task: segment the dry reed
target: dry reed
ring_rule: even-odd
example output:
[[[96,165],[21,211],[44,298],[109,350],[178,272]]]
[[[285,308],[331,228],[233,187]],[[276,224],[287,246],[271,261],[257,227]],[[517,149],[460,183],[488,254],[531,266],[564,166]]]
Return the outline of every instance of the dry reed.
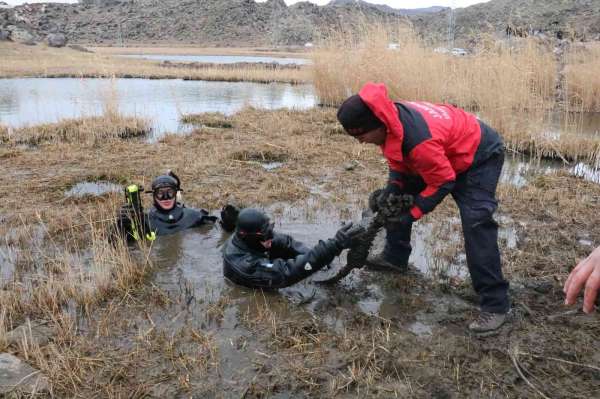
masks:
[[[148,121],[140,118],[124,116],[117,112],[106,112],[101,116],[95,116],[62,120],[58,122],[18,128],[13,130],[7,141],[17,144],[37,145],[50,142],[71,142],[81,144],[89,144],[93,145],[108,139],[120,139],[144,136],[149,133],[151,129]]]
[[[564,134],[544,134],[551,124],[550,112],[555,108],[557,65],[552,50],[533,39],[493,44],[481,48],[477,53],[464,57],[456,57],[427,48],[412,30],[406,28],[397,33],[380,24],[365,25],[359,34],[355,35],[342,31],[333,32],[314,53],[314,84],[322,103],[336,105],[349,95],[357,92],[365,82],[374,81],[386,83],[392,98],[452,103],[471,111],[502,133],[509,148],[535,155],[553,157],[568,160],[583,158],[595,162],[600,144],[596,138]],[[584,81],[593,79],[588,75],[596,70],[584,56],[579,66],[587,72],[577,72],[574,66],[569,76],[570,98],[581,97],[581,105],[578,110],[594,109],[598,95],[595,85],[584,86]],[[393,42],[399,43],[399,48],[391,50],[386,47]]]
[[[600,45],[596,43],[592,44],[571,45],[573,46],[566,56],[567,60],[567,64],[565,70],[565,78],[566,94],[569,101],[569,106],[571,111],[582,112],[600,112],[600,81],[598,78],[598,70],[600,70]]]

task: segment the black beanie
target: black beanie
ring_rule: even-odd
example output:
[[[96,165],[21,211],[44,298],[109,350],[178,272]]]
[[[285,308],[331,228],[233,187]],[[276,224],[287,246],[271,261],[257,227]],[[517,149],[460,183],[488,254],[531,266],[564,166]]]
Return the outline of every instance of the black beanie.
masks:
[[[347,132],[352,136],[356,136],[384,126],[384,125],[373,113],[370,109],[360,97],[359,95],[353,95],[346,99],[339,108],[337,114],[337,118]]]

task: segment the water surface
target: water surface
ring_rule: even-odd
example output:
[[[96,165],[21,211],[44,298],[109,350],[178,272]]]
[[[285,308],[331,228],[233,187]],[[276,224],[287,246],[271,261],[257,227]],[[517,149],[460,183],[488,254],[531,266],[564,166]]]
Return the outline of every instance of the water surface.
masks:
[[[263,84],[246,82],[226,82],[192,81],[160,79],[155,80],[137,79],[18,78],[14,79],[0,79],[0,122],[15,127],[53,122],[66,118],[73,118],[103,114],[103,109],[117,107],[122,114],[146,118],[151,121],[155,139],[167,132],[185,132],[189,127],[180,124],[180,115],[188,113],[219,112],[229,115],[235,113],[245,106],[267,109],[276,109],[285,108],[306,109],[317,105],[317,98],[312,85],[294,85],[282,83]]]

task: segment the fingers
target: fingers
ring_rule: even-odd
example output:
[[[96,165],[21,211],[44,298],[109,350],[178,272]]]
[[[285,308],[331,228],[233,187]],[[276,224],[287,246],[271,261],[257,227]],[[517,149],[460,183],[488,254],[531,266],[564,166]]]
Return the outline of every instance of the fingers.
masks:
[[[594,304],[599,292],[600,288],[600,265],[595,267],[593,271],[587,280],[585,287],[584,300],[584,304],[583,309],[585,313],[591,313],[594,309]]]
[[[594,266],[592,262],[586,260],[579,266],[571,272],[568,283],[569,284],[565,286],[566,290],[566,298],[565,303],[568,305],[575,303],[577,296],[584,286],[585,286],[586,282],[592,273]]]

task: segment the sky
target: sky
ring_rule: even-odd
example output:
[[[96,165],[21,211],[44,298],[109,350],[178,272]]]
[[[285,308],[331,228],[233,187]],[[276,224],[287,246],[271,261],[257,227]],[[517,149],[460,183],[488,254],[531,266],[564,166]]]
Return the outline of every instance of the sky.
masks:
[[[380,4],[386,4],[395,8],[420,8],[432,6],[452,6],[456,8],[463,7],[478,3],[487,2],[480,0],[427,0],[423,1],[399,0],[367,0],[368,2]],[[54,1],[40,0],[0,0],[11,5],[15,5],[25,3],[53,2]],[[329,0],[310,0],[310,2],[321,5],[323,5],[329,2]],[[289,5],[301,1],[299,0],[283,0]],[[57,2],[70,3],[75,3],[77,0],[65,0]]]

